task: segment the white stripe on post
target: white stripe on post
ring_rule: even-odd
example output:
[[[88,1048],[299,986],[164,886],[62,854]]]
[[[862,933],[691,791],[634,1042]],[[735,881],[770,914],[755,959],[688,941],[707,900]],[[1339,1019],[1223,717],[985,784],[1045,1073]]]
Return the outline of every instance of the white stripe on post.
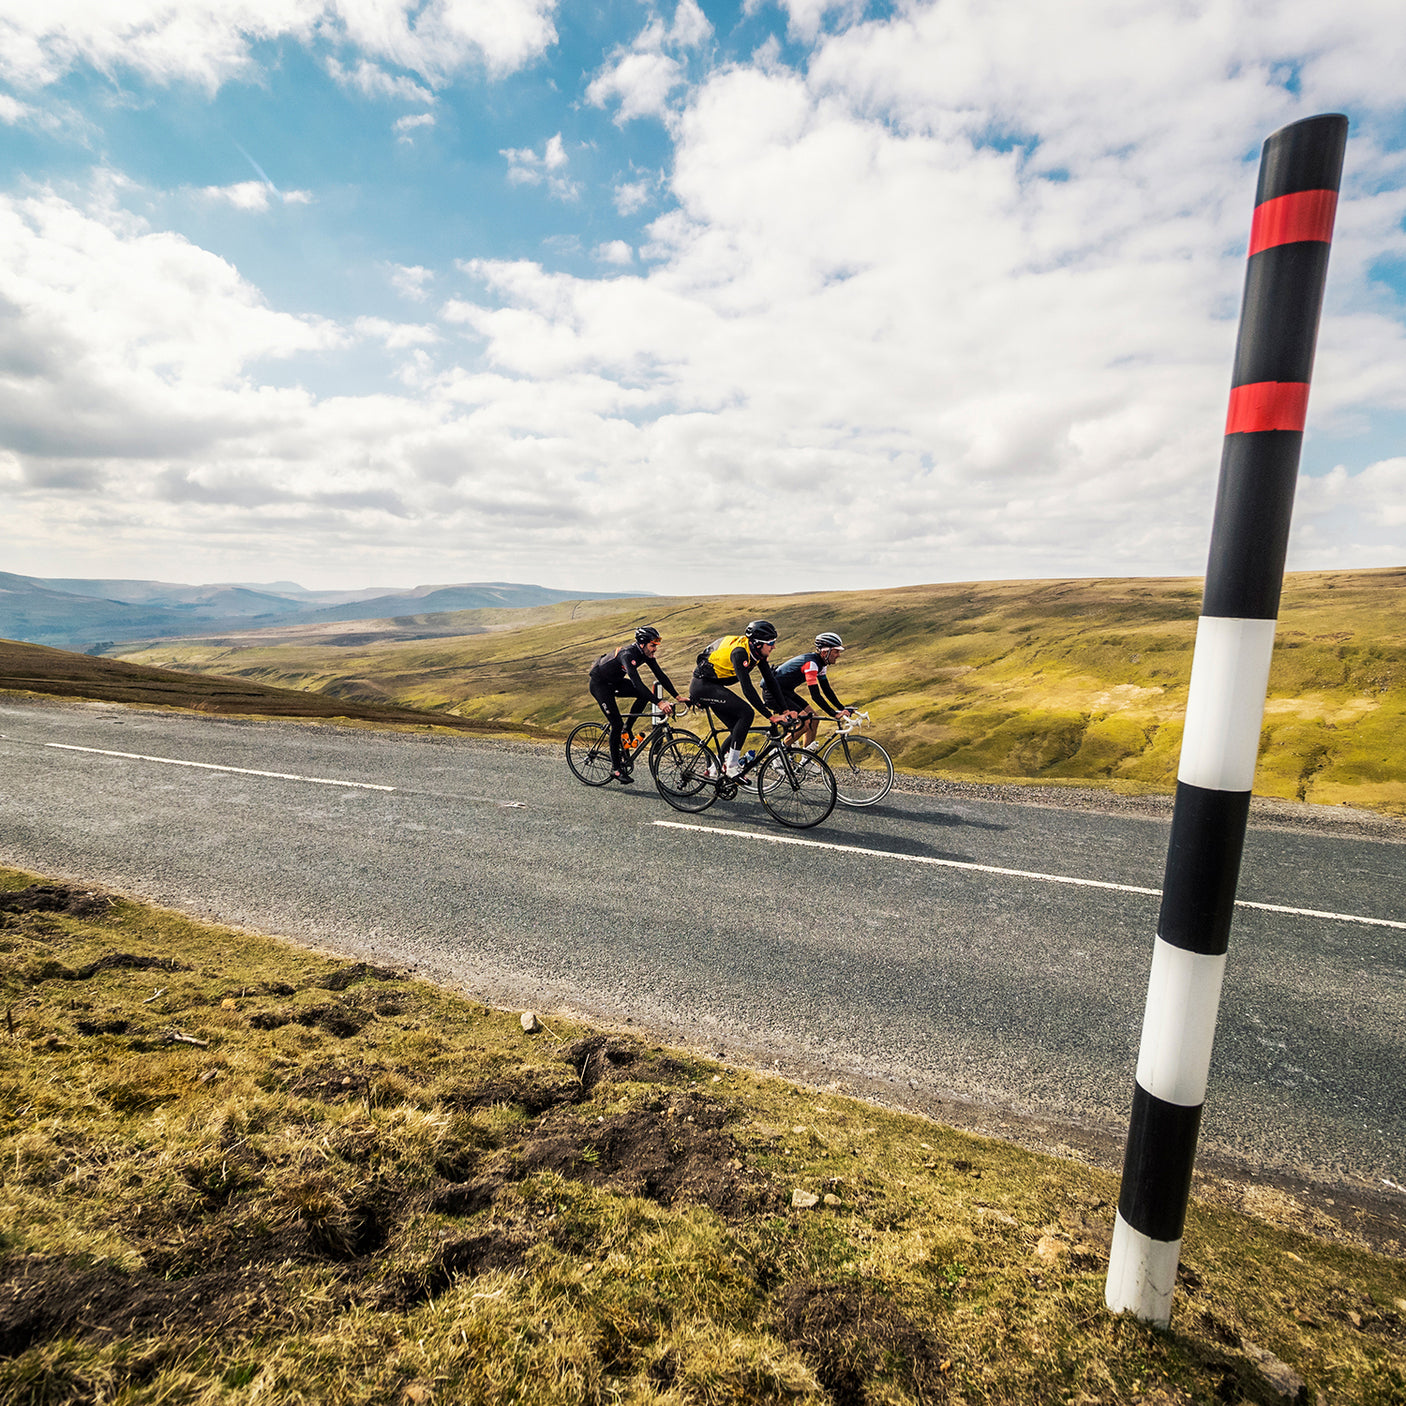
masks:
[[[1199,619],[1188,697],[1178,780],[1209,790],[1246,792],[1252,789],[1276,625],[1275,619],[1238,619],[1204,616]]]
[[[1171,1307],[1180,1255],[1181,1239],[1169,1242],[1157,1241],[1136,1230],[1116,1214],[1110,1257],[1110,1272],[1106,1288],[1106,1304],[1115,1312],[1130,1311],[1142,1320],[1165,1326],[1170,1323]]]
[[[1147,1092],[1164,1101],[1194,1108],[1204,1103],[1226,957],[1226,953],[1212,956],[1189,952],[1158,938],[1155,944],[1136,1072],[1137,1083]]]

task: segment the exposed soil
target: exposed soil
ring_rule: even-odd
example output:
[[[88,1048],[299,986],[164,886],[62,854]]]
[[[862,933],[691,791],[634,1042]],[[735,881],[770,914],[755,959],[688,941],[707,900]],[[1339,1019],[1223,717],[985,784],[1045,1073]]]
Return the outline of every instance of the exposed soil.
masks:
[[[533,1135],[485,1170],[515,1177],[547,1169],[567,1178],[626,1194],[645,1197],[668,1207],[683,1202],[705,1205],[729,1219],[775,1211],[784,1204],[781,1190],[765,1175],[747,1167],[742,1149],[724,1127],[730,1113],[696,1093],[680,1094],[663,1107],[653,1106],[593,1122],[562,1112],[545,1119]]]
[[[788,1285],[781,1295],[780,1312],[785,1337],[802,1353],[837,1406],[863,1406],[870,1401],[869,1383],[876,1377],[896,1378],[921,1401],[938,1401],[947,1398],[943,1380],[944,1360],[940,1345],[873,1289],[802,1280]]]
[[[103,915],[113,906],[111,897],[101,892],[59,884],[36,884],[20,890],[0,892],[0,913],[53,913],[75,917],[94,917]]]
[[[86,1266],[65,1258],[28,1254],[0,1258],[0,1356],[15,1356],[35,1344],[61,1337],[100,1340],[117,1337],[161,1336],[176,1339],[198,1337],[213,1331],[244,1331],[277,1318],[282,1308],[276,1289],[257,1266],[232,1264],[171,1282],[149,1274],[126,1275],[108,1268]]]

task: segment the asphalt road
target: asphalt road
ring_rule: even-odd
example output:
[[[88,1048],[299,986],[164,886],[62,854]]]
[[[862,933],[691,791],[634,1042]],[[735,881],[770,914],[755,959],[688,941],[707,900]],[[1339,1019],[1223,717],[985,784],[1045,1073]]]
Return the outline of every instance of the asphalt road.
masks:
[[[1167,838],[1166,813],[1115,813],[921,792],[897,794],[872,811],[838,811],[817,831],[781,831],[751,797],[690,817],[671,811],[648,783],[592,791],[570,777],[560,753],[441,737],[137,711],[115,705],[0,702],[0,862],[102,884],[192,913],[418,969],[499,1005],[569,1010],[701,1045],[730,1058],[941,1113],[953,1100],[1116,1132],[1127,1116],[1156,918],[1159,888]],[[1346,824],[1251,825],[1240,899],[1341,915],[1330,919],[1241,907],[1232,940],[1201,1147],[1262,1168],[1406,1185],[1406,827],[1372,836]],[[124,752],[300,777],[261,776],[112,756]]]

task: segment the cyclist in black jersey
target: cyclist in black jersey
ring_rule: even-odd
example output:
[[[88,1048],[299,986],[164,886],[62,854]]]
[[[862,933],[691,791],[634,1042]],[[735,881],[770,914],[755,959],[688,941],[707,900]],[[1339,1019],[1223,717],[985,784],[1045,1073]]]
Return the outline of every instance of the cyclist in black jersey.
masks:
[[[752,682],[751,675],[754,669],[760,675],[764,693],[779,693],[769,660],[778,636],[775,626],[769,621],[753,620],[742,635],[723,636],[699,654],[690,689],[690,702],[710,708],[730,727],[729,743],[723,761],[726,776],[735,776],[742,768],[741,750],[757,712],[764,712],[772,724],[780,723],[786,710],[769,707]],[[737,698],[727,685],[736,683],[747,701]]]
[[[656,701],[654,695],[641,679],[639,669],[646,665],[678,704],[685,701],[654,659],[662,636],[654,626],[642,626],[635,631],[635,639],[598,658],[590,671],[589,690],[607,719],[613,771],[612,778],[625,785],[633,783],[631,762],[626,758],[621,739],[625,726],[617,701],[617,697],[632,697],[634,702],[628,718],[631,732],[642,713]],[[667,715],[673,711],[673,703],[661,702],[660,711]]]
[[[802,701],[798,691],[803,684],[807,687],[814,705],[833,718],[849,714],[855,710],[841,703],[830,684],[827,673],[828,667],[834,664],[845,647],[839,635],[831,630],[816,635],[813,651],[787,660],[773,671],[778,689],[765,695],[767,704],[779,710],[792,710],[808,717],[804,735],[804,746],[813,747],[818,733],[818,718],[813,708]]]

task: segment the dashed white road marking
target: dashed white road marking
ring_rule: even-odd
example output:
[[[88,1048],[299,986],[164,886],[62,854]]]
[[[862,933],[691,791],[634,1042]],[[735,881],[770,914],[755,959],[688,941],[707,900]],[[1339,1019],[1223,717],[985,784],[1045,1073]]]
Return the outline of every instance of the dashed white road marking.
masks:
[[[398,788],[387,785],[313,777],[296,774],[281,773],[194,761],[50,742],[40,744],[49,748],[216,771],[326,785],[394,793]]]
[[[753,840],[770,844],[799,846],[897,861],[1072,886],[1094,888],[1160,898],[1162,890],[1098,880],[1008,868],[927,856],[911,855],[892,851],[785,836],[660,820],[652,822],[655,826],[712,835]],[[1263,911],[1406,930],[1406,921],[1402,921],[1300,908],[1237,899],[1236,906]]]
[[[423,792],[389,785],[318,777],[245,768],[180,759],[50,742],[44,742],[41,746],[62,750],[258,777],[414,796],[433,796],[437,798],[489,804],[504,808],[525,808],[528,803],[491,798]]]

